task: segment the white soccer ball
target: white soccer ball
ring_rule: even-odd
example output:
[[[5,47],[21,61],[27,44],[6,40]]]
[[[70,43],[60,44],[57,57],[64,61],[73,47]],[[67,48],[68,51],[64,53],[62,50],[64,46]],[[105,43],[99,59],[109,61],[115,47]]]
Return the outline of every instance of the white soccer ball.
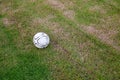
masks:
[[[44,32],[40,32],[36,34],[35,34],[33,38],[33,42],[36,47],[39,48],[45,48],[49,45],[50,41],[50,40],[49,36],[45,33]]]

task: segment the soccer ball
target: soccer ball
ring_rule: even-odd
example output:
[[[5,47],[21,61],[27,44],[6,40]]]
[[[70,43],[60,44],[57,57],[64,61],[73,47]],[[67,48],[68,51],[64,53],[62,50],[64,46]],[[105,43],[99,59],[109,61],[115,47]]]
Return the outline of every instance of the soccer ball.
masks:
[[[38,48],[45,48],[49,45],[50,41],[50,39],[48,35],[46,33],[42,32],[38,32],[38,33],[34,35],[33,40],[34,45]]]

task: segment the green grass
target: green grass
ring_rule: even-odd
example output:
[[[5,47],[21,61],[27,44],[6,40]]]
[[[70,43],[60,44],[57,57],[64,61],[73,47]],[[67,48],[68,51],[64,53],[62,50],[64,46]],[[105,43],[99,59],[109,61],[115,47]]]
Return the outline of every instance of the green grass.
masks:
[[[0,0],[0,57],[0,80],[114,80],[119,80],[120,78],[119,74],[120,74],[120,46],[119,29],[120,25],[119,20],[120,7],[119,0],[110,0],[112,1],[104,0],[87,0],[89,1],[81,0],[61,0],[58,2],[58,6],[50,4],[48,4],[47,0],[29,0],[31,1],[23,0],[9,0],[11,1],[4,0]],[[40,31],[45,32],[50,36],[51,42],[47,48],[43,49],[37,49],[33,44],[32,39],[35,33]],[[100,34],[97,35],[89,33],[86,29],[85,31],[82,26],[86,28],[90,26],[94,24],[93,28],[100,29],[97,31],[109,31],[114,30],[112,31],[118,32],[107,40],[108,42],[104,42],[100,37],[99,39]],[[69,11],[67,10],[72,10],[75,14],[74,19],[69,18],[64,15],[64,11]],[[64,6],[65,10],[60,9],[62,3]],[[109,40],[113,40],[114,43],[108,44]],[[68,2],[72,2],[72,6],[68,6]],[[111,33],[108,33],[104,34],[107,38],[106,34],[108,35]],[[50,19],[49,16],[54,16]],[[54,4],[54,0],[50,0],[53,2]],[[93,7],[98,6],[95,8]]]

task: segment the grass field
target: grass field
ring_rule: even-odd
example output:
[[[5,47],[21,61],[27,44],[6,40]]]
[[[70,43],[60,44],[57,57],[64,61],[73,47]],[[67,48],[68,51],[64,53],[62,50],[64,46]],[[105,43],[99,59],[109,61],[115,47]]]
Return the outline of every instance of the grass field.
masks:
[[[120,0],[0,0],[0,80],[120,80]],[[49,46],[45,49],[38,49],[33,45],[32,39],[35,34],[41,31],[46,33],[51,37],[51,42]]]

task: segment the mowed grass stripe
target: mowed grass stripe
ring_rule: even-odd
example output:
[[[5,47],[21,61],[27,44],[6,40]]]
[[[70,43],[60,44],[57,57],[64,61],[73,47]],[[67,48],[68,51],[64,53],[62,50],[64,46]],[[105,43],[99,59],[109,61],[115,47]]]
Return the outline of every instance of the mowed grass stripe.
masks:
[[[86,34],[87,33],[83,31],[78,28],[75,29],[79,31],[80,34],[80,31],[85,34],[83,35],[83,36],[87,37],[89,40],[95,44],[95,46],[91,48],[93,50],[87,50],[89,51],[87,52],[92,51],[91,53],[94,54],[91,56],[96,55],[98,55],[94,57],[99,57],[98,60],[100,57],[101,62],[102,60],[107,62],[104,62],[108,64],[106,65],[110,64],[108,65],[112,67],[112,66],[116,67],[114,66],[120,66],[118,65],[120,64],[115,62],[120,62],[119,61],[120,56],[119,58],[118,55],[119,57],[119,51],[117,51],[110,46],[103,43],[98,39],[95,37],[88,34]],[[112,64],[114,65],[111,65],[111,60],[113,60]],[[75,39],[78,39],[78,37],[77,35],[77,38]],[[81,39],[79,39],[79,40],[83,40]],[[117,68],[118,70],[120,69],[118,68]],[[115,63],[115,65],[113,64]],[[94,61],[93,62],[94,64]],[[117,70],[116,71],[117,73]]]
[[[103,49],[103,52],[100,53],[103,53],[104,55],[102,55],[102,57],[106,55],[106,59],[108,63],[110,59],[107,60],[108,54],[105,54],[105,53],[109,53],[110,56],[110,53],[111,53],[111,56],[116,55],[116,56],[119,56],[119,52],[115,50],[115,49],[113,50],[113,48],[110,46],[102,42],[98,39],[96,37],[92,36],[83,31],[83,30],[78,29],[78,27],[76,27],[76,30],[82,31],[82,33],[84,33],[86,37],[88,37],[90,41],[90,40],[98,46],[98,49],[102,48]],[[119,57],[118,58],[112,57],[111,60],[114,59],[116,60],[117,59],[117,62],[119,60]],[[64,20],[64,22],[67,22],[67,21]],[[112,50],[111,52],[110,50]],[[116,65],[118,65],[117,63]],[[68,22],[70,22],[68,21]],[[79,39],[77,38],[77,39]],[[60,22],[60,21],[59,21]],[[71,22],[72,23],[72,22]],[[63,23],[62,23],[63,24]],[[74,24],[75,25],[75,24]],[[64,26],[65,27],[65,26]],[[96,47],[95,47],[96,48]]]
[[[83,26],[79,28],[83,28],[83,30],[84,30],[89,34],[96,36],[97,39],[98,37],[101,41],[102,42],[106,44],[110,45],[117,50],[119,50],[119,44],[116,44],[120,42],[118,41],[120,40],[116,39],[116,37],[119,33],[118,34],[119,28],[119,18],[116,17],[119,17],[119,13],[120,12],[116,13],[118,10],[116,8],[112,8],[114,9],[114,11],[110,9],[113,7],[108,4],[106,5],[105,6],[106,1],[87,1],[89,2],[85,1],[76,1],[78,0],[74,1],[64,1],[60,0],[63,2],[60,3],[58,0],[58,2],[55,0],[51,0],[54,1],[57,3],[59,3],[61,4],[57,4],[60,6],[62,4],[63,6],[64,4],[64,9],[62,10],[58,8],[57,9],[64,15],[65,12],[67,12],[67,15],[70,15],[74,13],[73,18],[74,16],[74,19],[70,19],[77,24],[79,25],[77,26]],[[108,3],[115,3],[112,5],[117,5],[119,4],[115,2],[117,1],[112,1]],[[68,16],[65,15],[66,19]],[[67,5],[71,5],[70,7]],[[114,13],[110,13],[113,11]],[[71,12],[71,13],[69,12],[70,10]],[[116,12],[114,12],[115,10]],[[75,5],[76,4],[78,5]]]
[[[83,31],[81,27],[77,26],[77,24],[70,20],[65,18],[60,12],[56,13],[57,15],[56,16],[58,16],[55,21],[58,21],[61,24],[61,27],[62,27],[62,25],[68,24],[69,26],[68,25],[66,29],[68,29],[68,30],[71,29],[71,27],[69,27],[71,24],[73,28],[72,28],[73,30],[70,31],[68,31],[72,33],[72,32],[75,32],[73,31],[74,29],[77,29],[75,31],[78,30],[78,32],[81,31],[82,33],[86,34],[85,36],[89,37],[90,36],[91,39],[90,40],[91,40],[97,44],[97,43],[100,43],[102,47],[103,46],[104,49],[104,46],[106,46],[106,44],[102,42],[99,39],[96,38],[96,39],[94,39],[92,40],[92,37],[95,38],[94,36],[91,36],[83,30]],[[64,29],[66,26],[63,27]],[[96,40],[99,40],[99,41],[96,41]],[[78,35],[76,35],[77,37]],[[104,44],[102,45],[102,44]],[[105,45],[103,46],[103,45]],[[62,21],[63,20],[63,21]],[[74,35],[75,36],[75,35]],[[84,37],[84,36],[83,36]],[[79,37],[78,37],[79,38]],[[77,38],[76,38],[77,39]],[[100,43],[101,42],[101,43]],[[102,43],[102,44],[101,43]],[[99,45],[99,44],[98,44]],[[108,46],[109,46],[109,45]]]

